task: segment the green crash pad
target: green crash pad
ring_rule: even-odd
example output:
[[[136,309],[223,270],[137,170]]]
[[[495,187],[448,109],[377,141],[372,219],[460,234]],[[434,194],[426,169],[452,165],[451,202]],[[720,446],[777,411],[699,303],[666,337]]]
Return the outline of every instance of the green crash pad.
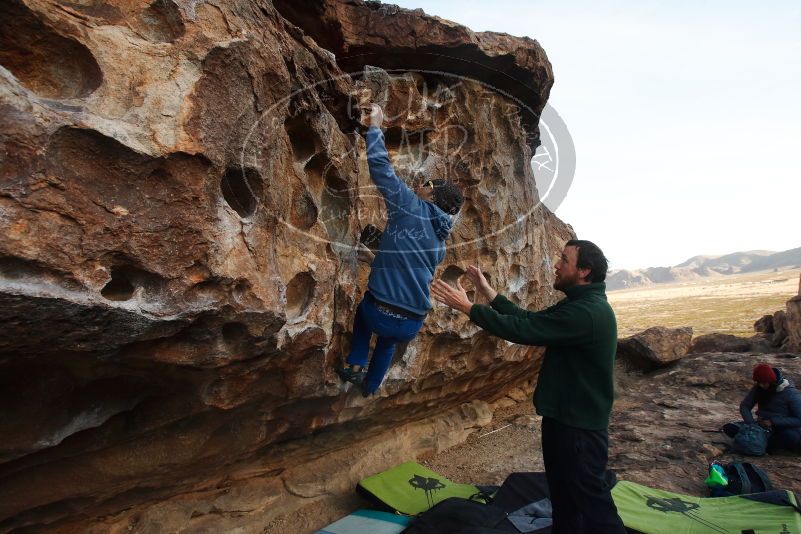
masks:
[[[628,481],[619,481],[611,491],[620,516],[626,527],[647,534],[801,534],[801,515],[790,504],[798,506],[793,493],[785,491],[776,491],[744,496],[709,498],[694,497],[647,487]]]
[[[480,491],[475,485],[453,483],[442,476],[414,462],[406,462],[391,469],[364,479],[358,484],[357,489],[362,495],[388,509],[408,515],[416,515],[429,509],[434,505],[450,497],[458,497],[468,499],[476,496]]]
[[[357,510],[351,514],[315,532],[315,534],[399,534],[410,524],[411,518],[390,513],[372,510]]]

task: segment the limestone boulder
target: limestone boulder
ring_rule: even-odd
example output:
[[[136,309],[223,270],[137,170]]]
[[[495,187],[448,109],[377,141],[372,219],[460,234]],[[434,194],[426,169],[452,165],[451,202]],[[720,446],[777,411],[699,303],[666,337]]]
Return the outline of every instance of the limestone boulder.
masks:
[[[690,354],[713,352],[728,352],[739,353],[752,351],[752,339],[733,335],[720,333],[711,333],[696,337],[692,342],[689,351]]]
[[[283,16],[301,29],[323,47],[335,54],[342,69],[350,73],[360,73],[365,62],[392,72],[410,70],[423,74],[437,75],[444,73],[468,79],[478,79],[505,94],[512,100],[521,104],[520,117],[530,148],[535,149],[539,143],[539,112],[547,101],[553,81],[553,71],[544,51],[536,40],[526,37],[521,38],[495,32],[474,32],[463,26],[441,18],[424,16],[422,9],[406,10],[394,5],[375,2],[328,0],[308,0],[301,3],[293,0],[277,0],[273,3]]]
[[[618,340],[617,358],[633,369],[648,370],[668,365],[681,359],[686,355],[692,338],[692,327],[675,328],[659,327],[653,327],[629,337]]]
[[[551,264],[573,231],[540,203],[530,162],[539,138],[537,121],[553,82],[551,64],[536,40],[477,32],[423,13],[359,0],[297,2],[245,0],[225,2],[4,0],[0,5],[0,316],[0,531],[258,531],[276,514],[288,511],[296,487],[312,493],[339,491],[353,482],[299,485],[297,465],[327,465],[327,455],[474,401],[491,402],[535,375],[542,349],[509,344],[483,333],[460,314],[435,305],[419,335],[399,356],[378,396],[368,402],[342,385],[332,369],[348,352],[354,311],[364,291],[369,268],[357,260],[357,237],[368,224],[384,227],[386,210],[368,175],[359,106],[364,95],[385,101],[387,146],[400,176],[412,187],[424,176],[446,177],[462,185],[466,199],[436,276],[453,283],[472,262],[483,266],[492,284],[525,307],[538,309],[556,302]]]
[[[755,332],[760,333],[766,333],[771,334],[774,332],[773,323],[773,313],[764,315],[754,323],[754,328]]]
[[[783,346],[788,337],[786,312],[784,310],[780,310],[775,312],[772,318],[772,322],[774,331],[770,339],[770,343],[772,347],[777,348]]]
[[[790,299],[786,304],[785,321],[785,327],[787,331],[787,337],[785,349],[791,352],[801,353],[801,275],[799,278],[799,294]]]
[[[801,353],[801,296],[797,296],[787,302],[786,308],[787,328],[788,333],[787,342],[785,346],[786,350],[792,352]]]

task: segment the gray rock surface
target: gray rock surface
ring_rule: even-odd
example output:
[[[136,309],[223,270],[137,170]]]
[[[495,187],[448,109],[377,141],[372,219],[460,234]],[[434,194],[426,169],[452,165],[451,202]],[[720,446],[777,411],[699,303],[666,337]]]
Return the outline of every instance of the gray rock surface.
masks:
[[[688,352],[692,354],[708,352],[748,352],[752,350],[752,339],[728,334],[714,333],[698,336],[693,340]]]
[[[617,358],[626,363],[634,369],[646,370],[665,366],[685,357],[690,346],[693,330],[689,327],[676,328],[658,327],[653,327],[629,337],[618,340]]]
[[[573,231],[540,203],[530,160],[539,141],[538,122],[553,83],[552,65],[534,39],[472,30],[423,13],[356,0],[306,1],[3,0],[0,6],[0,324],[0,529],[109,530],[102,517],[139,531],[260,529],[275,514],[292,511],[291,494],[342,491],[360,474],[389,467],[399,456],[377,451],[371,463],[343,473],[334,457],[346,448],[477,400],[490,401],[535,373],[541,349],[510,345],[480,332],[468,319],[440,305],[432,310],[422,331],[397,360],[378,396],[367,402],[343,385],[333,370],[348,352],[354,314],[370,270],[356,260],[356,238],[368,223],[384,227],[387,211],[368,173],[359,99],[366,93],[385,104],[387,149],[400,177],[416,188],[422,170],[460,183],[467,198],[436,276],[453,282],[471,262],[483,264],[493,284],[523,306],[538,309],[556,302],[551,261]],[[416,439],[399,430],[394,449],[408,455],[444,438]],[[481,417],[454,417],[454,426],[432,421],[432,428],[456,436]],[[317,486],[300,467],[317,461]],[[144,506],[155,511],[139,524]]]
[[[610,466],[624,478],[648,485],[696,495],[706,495],[704,481],[710,461],[750,461],[763,468],[777,487],[801,492],[801,456],[788,452],[782,452],[759,458],[744,457],[726,452],[731,440],[718,430],[727,422],[740,420],[739,403],[753,385],[751,370],[756,363],[765,362],[780,369],[798,384],[801,379],[801,357],[785,354],[756,355],[724,352],[687,356],[673,367],[644,375],[622,372],[617,376],[619,396],[616,400],[610,430]]]

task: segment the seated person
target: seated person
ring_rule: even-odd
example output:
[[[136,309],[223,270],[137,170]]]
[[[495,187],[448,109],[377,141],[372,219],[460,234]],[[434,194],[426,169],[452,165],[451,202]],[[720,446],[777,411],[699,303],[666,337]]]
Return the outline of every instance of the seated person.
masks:
[[[397,177],[390,162],[380,127],[383,120],[382,108],[373,104],[370,115],[370,126],[366,134],[368,164],[370,175],[384,199],[388,215],[388,220],[375,256],[364,246],[359,251],[371,265],[367,291],[356,310],[350,352],[346,359],[346,365],[336,369],[338,375],[343,379],[360,385],[364,396],[372,394],[379,388],[390,366],[397,344],[408,342],[415,338],[431,308],[430,285],[437,267],[445,257],[445,242],[451,231],[454,216],[459,212],[464,200],[458,184],[442,179],[428,180],[413,191]],[[377,335],[375,347],[368,367],[369,344],[373,335]]]
[[[753,368],[754,385],[739,405],[743,421],[724,425],[723,430],[729,437],[734,437],[742,425],[756,423],[769,431],[768,450],[783,449],[797,451],[801,450],[801,396],[792,383],[782,375],[781,370],[761,362]],[[751,410],[757,405],[756,418],[755,420]]]

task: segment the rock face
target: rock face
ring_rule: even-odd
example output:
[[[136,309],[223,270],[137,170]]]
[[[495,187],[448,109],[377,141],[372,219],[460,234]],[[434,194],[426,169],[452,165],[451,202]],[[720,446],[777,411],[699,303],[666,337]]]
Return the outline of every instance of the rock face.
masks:
[[[764,315],[754,323],[754,329],[757,333],[761,333],[770,334],[774,333],[773,320],[773,313]]]
[[[511,100],[522,104],[520,111],[528,142],[533,151],[539,144],[539,113],[547,101],[553,80],[551,65],[537,41],[493,32],[472,32],[468,28],[440,18],[423,16],[422,9],[410,11],[391,5],[366,5],[360,1],[313,0],[300,3],[293,0],[275,0],[274,5],[287,19],[302,28],[319,44],[336,55],[338,64],[345,72],[358,73],[364,64],[374,65],[390,71],[411,71],[431,76],[438,76],[445,73],[454,80],[477,79],[503,92]]]
[[[353,313],[365,287],[368,268],[356,262],[355,239],[367,224],[383,225],[383,205],[369,179],[357,109],[366,92],[386,100],[388,148],[399,173],[412,184],[423,176],[447,177],[461,184],[467,198],[437,275],[452,282],[474,261],[484,267],[494,285],[525,307],[553,304],[551,261],[572,231],[539,203],[529,160],[538,141],[537,119],[554,79],[546,55],[536,41],[470,30],[423,13],[358,1],[305,2],[240,0],[225,3],[154,1],[67,2],[7,0],[0,5],[0,221],[0,407],[0,531],[23,527],[106,531],[98,516],[124,530],[247,528],[256,516],[260,525],[287,508],[287,496],[317,497],[340,486],[297,490],[302,474],[295,468],[410,422],[453,409],[475,399],[493,399],[536,372],[539,350],[509,345],[482,333],[461,315],[436,306],[419,337],[398,357],[379,398],[367,402],[342,387],[331,368],[347,350]]]
[[[783,310],[779,310],[771,315],[765,315],[754,323],[754,328],[757,333],[751,340],[760,339],[767,343],[773,348],[782,348],[789,344],[789,336],[786,312]]]
[[[652,327],[640,333],[618,341],[617,358],[627,363],[631,368],[643,370],[650,370],[670,364],[684,357],[689,349],[693,330],[689,327],[676,328],[658,327]]]
[[[785,328],[787,332],[787,341],[784,349],[792,352],[801,353],[801,275],[799,278],[799,291],[798,295],[790,299],[786,304],[785,323]]]
[[[770,342],[771,346],[777,348],[783,346],[788,336],[786,314],[784,310],[780,310],[775,312],[772,319],[772,323],[774,331],[771,337]]]
[[[712,333],[696,337],[693,341],[689,351],[690,354],[713,352],[748,352],[752,350],[752,338],[745,338],[728,334],[716,333]]]

